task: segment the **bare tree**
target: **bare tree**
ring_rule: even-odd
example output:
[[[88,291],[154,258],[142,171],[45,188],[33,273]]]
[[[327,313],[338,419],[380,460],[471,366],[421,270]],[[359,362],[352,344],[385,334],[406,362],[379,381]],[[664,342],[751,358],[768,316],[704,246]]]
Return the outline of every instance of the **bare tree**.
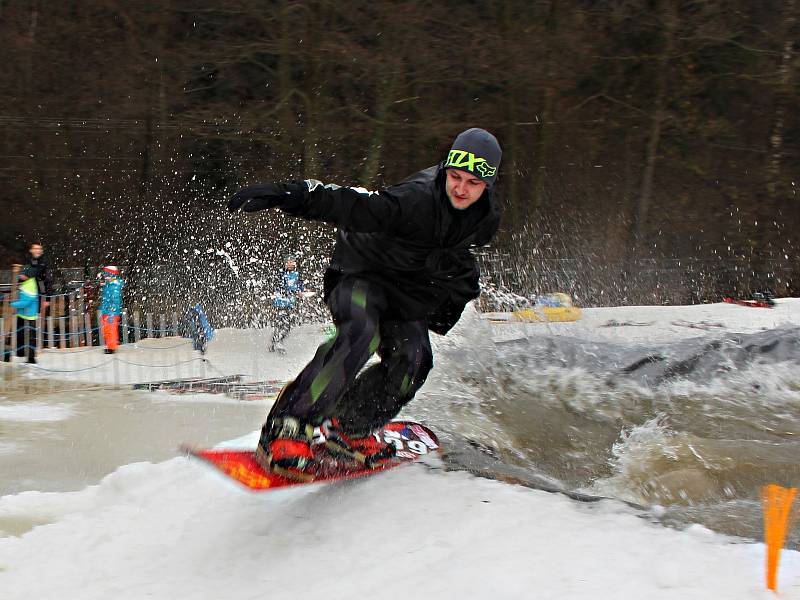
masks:
[[[769,195],[774,197],[785,184],[781,179],[784,154],[785,133],[788,108],[796,103],[796,98],[793,93],[793,82],[795,70],[796,54],[795,50],[797,17],[796,8],[796,0],[786,0],[783,5],[781,34],[782,46],[776,86],[774,115],[769,138],[769,152],[766,171],[767,175],[767,188]]]

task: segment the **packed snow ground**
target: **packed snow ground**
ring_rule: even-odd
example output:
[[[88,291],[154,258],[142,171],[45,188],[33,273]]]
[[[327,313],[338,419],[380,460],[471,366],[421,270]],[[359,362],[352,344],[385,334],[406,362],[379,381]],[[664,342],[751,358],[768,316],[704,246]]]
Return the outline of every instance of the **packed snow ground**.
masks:
[[[721,536],[697,525],[680,532],[652,522],[647,515],[619,502],[580,503],[567,497],[443,470],[436,458],[363,480],[255,495],[235,487],[202,464],[178,457],[158,463],[139,462],[123,465],[95,485],[74,492],[26,492],[0,497],[0,519],[14,519],[36,525],[21,535],[0,538],[0,598],[118,599],[135,598],[292,598],[310,594],[331,598],[374,597],[658,599],[773,598],[764,588],[764,545]],[[550,333],[639,343],[708,334],[708,328],[746,332],[800,323],[800,299],[786,299],[770,310],[720,304],[688,307],[638,307],[587,309],[579,322],[550,324],[484,323],[469,313],[451,336],[434,340],[434,346],[467,344],[488,327],[497,342],[535,333],[544,326]],[[311,354],[322,335],[319,326],[307,326],[293,333],[284,358],[254,352],[264,347],[260,332],[223,331],[209,352],[209,362],[221,371],[249,373],[254,379],[291,377]],[[800,599],[800,552],[783,551],[779,580],[780,597]],[[229,444],[253,446],[257,432],[251,432]],[[162,355],[141,346],[137,363]],[[69,359],[53,354],[51,367],[64,367]],[[120,378],[137,379],[130,366],[120,370]]]

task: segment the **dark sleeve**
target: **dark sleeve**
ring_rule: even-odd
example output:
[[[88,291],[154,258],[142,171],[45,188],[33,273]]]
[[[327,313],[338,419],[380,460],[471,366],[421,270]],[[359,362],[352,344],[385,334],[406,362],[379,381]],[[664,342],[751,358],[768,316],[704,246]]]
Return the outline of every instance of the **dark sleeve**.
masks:
[[[459,320],[466,304],[450,299],[439,307],[433,312],[429,314],[427,319],[428,329],[440,335],[446,335]]]
[[[494,214],[491,219],[486,232],[484,238],[480,240],[480,245],[486,245],[490,243],[495,236],[499,228],[500,222],[500,214]]]
[[[487,217],[481,225],[476,233],[474,244],[476,246],[483,246],[490,243],[498,231],[501,219],[501,216],[498,204],[495,202],[490,202],[489,213]]]
[[[40,274],[40,280],[44,286],[44,294],[47,296],[53,296],[53,277],[51,268],[48,261],[44,259],[42,266]]]
[[[390,231],[394,225],[403,218],[403,204],[396,194],[387,191],[371,192],[363,188],[342,187],[331,184],[324,184],[316,180],[307,180],[297,184],[280,206],[282,210],[290,214],[313,220],[323,221],[351,231],[366,233]]]

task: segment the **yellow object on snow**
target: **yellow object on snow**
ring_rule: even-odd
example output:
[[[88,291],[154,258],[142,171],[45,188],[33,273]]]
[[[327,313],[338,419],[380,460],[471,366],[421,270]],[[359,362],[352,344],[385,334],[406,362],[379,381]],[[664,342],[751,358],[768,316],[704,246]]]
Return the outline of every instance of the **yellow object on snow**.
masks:
[[[569,295],[561,292],[544,295],[536,299],[536,305],[532,308],[520,309],[513,311],[513,319],[517,321],[528,322],[565,322],[578,320],[581,316],[581,310],[572,305],[572,301]]]
[[[544,307],[532,309],[522,309],[514,311],[513,316],[515,321],[532,322],[556,322],[575,321],[579,319],[581,315],[581,310],[576,307]]]

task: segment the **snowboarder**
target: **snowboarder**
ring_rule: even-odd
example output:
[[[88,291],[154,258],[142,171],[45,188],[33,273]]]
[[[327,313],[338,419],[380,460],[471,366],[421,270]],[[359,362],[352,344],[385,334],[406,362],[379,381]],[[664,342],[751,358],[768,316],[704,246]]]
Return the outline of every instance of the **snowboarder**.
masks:
[[[122,289],[125,281],[120,277],[120,271],[117,266],[109,265],[103,268],[102,272],[104,281],[102,291],[102,299],[100,309],[102,330],[106,348],[104,352],[108,354],[113,354],[119,346],[119,325],[122,309]]]
[[[304,284],[297,270],[297,261],[292,254],[285,257],[284,269],[281,274],[281,279],[279,287],[273,295],[274,316],[273,333],[268,352],[286,353],[282,342],[287,336],[296,317],[296,309],[297,299],[302,296],[304,289]]]
[[[201,305],[198,303],[188,309],[184,317],[183,324],[183,335],[192,339],[193,350],[199,351],[204,356],[208,348],[208,343],[213,340],[215,336],[215,332],[208,321],[208,319]]]
[[[393,455],[394,449],[371,434],[394,417],[423,384],[433,364],[428,329],[443,335],[457,322],[467,302],[479,296],[479,272],[471,248],[489,243],[499,226],[499,207],[492,194],[502,151],[495,137],[483,129],[473,128],[458,134],[445,160],[379,192],[322,183],[312,179],[282,183],[267,183],[242,189],[229,199],[228,210],[251,212],[277,207],[289,214],[335,224],[338,229],[336,245],[324,278],[324,296],[336,327],[335,337],[321,345],[308,365],[282,391],[264,423],[255,456],[262,467],[298,479],[313,477],[314,468],[311,444],[314,427],[320,427],[330,451],[373,467]],[[381,361],[358,374],[371,355],[377,351]]]

